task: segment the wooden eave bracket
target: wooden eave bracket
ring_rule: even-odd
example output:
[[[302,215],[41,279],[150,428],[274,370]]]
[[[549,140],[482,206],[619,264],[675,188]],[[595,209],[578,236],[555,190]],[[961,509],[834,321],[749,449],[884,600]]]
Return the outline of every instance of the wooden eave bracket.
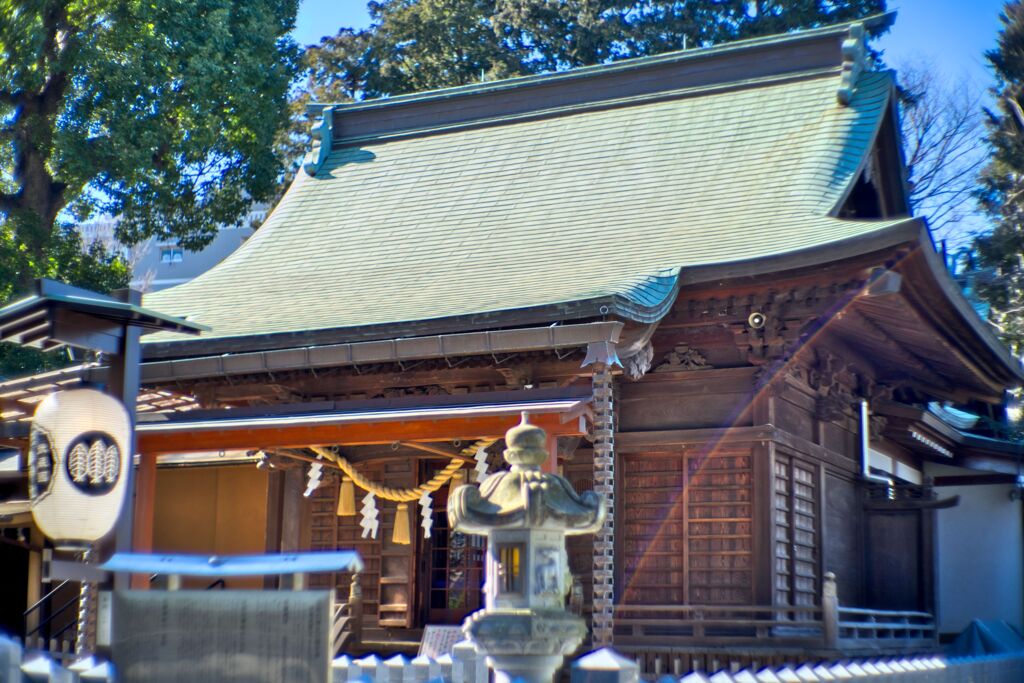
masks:
[[[865,41],[865,27],[863,23],[854,23],[849,28],[847,36],[844,40],[841,48],[843,60],[840,75],[840,85],[837,91],[837,98],[840,104],[847,106],[852,100],[858,77],[867,65],[867,51]]]
[[[321,112],[321,116],[316,125],[312,128],[311,133],[313,140],[311,148],[304,158],[302,169],[310,176],[314,177],[326,160],[332,149],[333,129],[334,107],[326,107]]]

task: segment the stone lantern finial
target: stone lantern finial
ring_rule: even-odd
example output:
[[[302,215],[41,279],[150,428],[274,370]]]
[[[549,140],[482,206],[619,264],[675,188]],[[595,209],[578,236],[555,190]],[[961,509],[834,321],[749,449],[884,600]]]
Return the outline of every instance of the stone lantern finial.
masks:
[[[507,431],[504,458],[512,468],[489,476],[479,487],[462,486],[449,498],[448,513],[452,529],[488,537],[484,609],[469,616],[462,627],[468,638],[486,655],[489,666],[494,670],[497,683],[549,683],[564,657],[578,647],[587,633],[584,620],[565,611],[565,597],[571,587],[565,536],[592,533],[600,528],[606,514],[604,499],[590,491],[579,496],[565,477],[541,471],[540,466],[548,457],[546,431],[527,422],[525,414],[523,422]]]
[[[514,468],[527,469],[538,469],[546,461],[548,457],[546,432],[541,428],[527,422],[524,414],[524,421],[507,431],[505,438],[507,447],[503,454],[505,461]]]

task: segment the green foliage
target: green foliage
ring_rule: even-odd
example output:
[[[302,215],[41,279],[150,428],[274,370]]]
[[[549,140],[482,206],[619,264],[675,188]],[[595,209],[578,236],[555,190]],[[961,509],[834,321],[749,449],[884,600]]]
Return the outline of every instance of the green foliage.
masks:
[[[293,126],[278,139],[278,152],[294,172],[308,143],[309,122],[304,113],[308,102],[344,102],[448,87],[588,65],[839,22],[885,11],[886,0],[566,0],[380,0],[367,3],[372,25],[365,30],[344,29],[305,50],[306,83],[292,103]]]
[[[979,199],[982,207],[994,221],[995,227],[991,233],[978,237],[975,243],[982,265],[998,269],[999,276],[979,290],[992,305],[994,321],[999,325],[1004,339],[1016,353],[1024,349],[1024,231],[1024,111],[1022,107],[1024,88],[1024,6],[1019,0],[1006,3],[1000,18],[1002,25],[996,48],[986,54],[997,78],[997,85],[993,93],[998,101],[998,109],[987,111],[988,140],[992,149],[991,161],[982,173]]]
[[[56,230],[50,246],[48,258],[36,274],[104,293],[128,286],[131,274],[127,265],[117,254],[111,254],[100,242],[84,247],[77,231],[69,227],[62,227]],[[48,353],[7,343],[0,343],[0,380],[61,367],[68,364],[70,359],[66,351],[62,350]],[[0,225],[0,303],[12,298],[17,294],[14,285],[16,278],[12,267],[18,263],[17,253],[21,246],[12,240],[10,232]]]
[[[460,85],[481,80],[558,70],[691,47],[705,46],[735,39],[782,32],[854,18],[885,10],[885,0],[849,0],[831,3],[820,0],[759,1],[735,0],[708,0],[692,2],[645,0],[384,0],[368,3],[372,22],[355,57],[362,79],[358,92],[367,98]]]
[[[130,275],[124,261],[96,244],[85,249],[71,224],[98,211],[120,216],[117,238],[128,246],[151,236],[178,241],[184,248],[199,249],[213,238],[219,224],[234,223],[253,201],[270,197],[282,172],[270,141],[288,123],[287,91],[297,71],[299,50],[287,36],[294,23],[298,0],[0,0],[0,209],[0,303],[22,292],[38,276],[50,277],[100,291],[126,286]],[[6,346],[0,349],[0,377],[29,372],[62,363],[62,357]]]
[[[0,0],[0,145],[0,211],[4,282],[23,289],[34,276],[81,266],[67,250],[60,223],[84,218],[97,210],[120,216],[117,239],[130,246],[151,235],[174,240],[187,249],[199,249],[214,237],[218,225],[236,221],[252,201],[267,198],[274,191],[281,169],[270,143],[288,119],[287,92],[298,67],[298,50],[287,36],[293,25],[298,0]]]

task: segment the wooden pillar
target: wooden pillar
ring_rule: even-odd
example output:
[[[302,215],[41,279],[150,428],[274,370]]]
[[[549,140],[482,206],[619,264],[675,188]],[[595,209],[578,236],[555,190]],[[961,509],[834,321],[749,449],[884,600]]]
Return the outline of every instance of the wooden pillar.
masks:
[[[558,451],[557,436],[548,435],[546,445],[547,450],[549,455],[548,458],[542,466],[542,471],[555,474],[559,474],[558,459]]]
[[[769,440],[752,445],[751,452],[753,483],[753,504],[751,508],[752,515],[753,549],[752,601],[754,605],[769,605],[775,602],[774,584],[776,575],[775,556],[775,444]],[[753,425],[775,424],[775,390],[769,385],[758,388],[755,384],[751,408]]]
[[[108,382],[107,391],[121,400],[129,416],[131,427],[127,447],[130,454],[135,452],[136,441],[135,432],[137,398],[140,382],[140,368],[141,358],[140,343],[141,329],[136,326],[124,324],[120,353],[110,357],[108,367]],[[135,485],[134,468],[130,466],[125,471],[126,502],[115,529],[115,551],[131,551],[134,540],[134,507],[131,503]],[[119,290],[113,294],[121,300],[134,305],[142,305],[142,292],[134,290]],[[119,573],[114,575],[113,586],[116,590],[130,587],[130,578],[128,574]]]
[[[752,596],[754,605],[767,605],[774,604],[774,587],[776,574],[775,559],[775,539],[774,444],[770,442],[762,442],[751,447],[753,481],[752,486],[753,502],[752,509],[753,555]]]
[[[298,551],[302,546],[302,540],[303,492],[305,488],[304,473],[302,469],[297,467],[290,467],[284,471],[284,484],[281,502],[281,531],[280,552],[287,552]]]
[[[266,506],[267,512],[265,538],[265,552],[272,554],[279,552],[282,542],[282,510],[285,480],[285,473],[277,469],[268,470],[267,484],[267,501]],[[279,587],[279,577],[275,575],[269,575],[263,578],[263,589],[275,589]]]
[[[29,543],[32,549],[29,553],[27,586],[26,595],[27,599],[23,609],[27,609],[38,602],[42,596],[42,551],[37,549],[41,549],[45,543],[45,538],[41,531],[33,524],[30,530]],[[27,617],[25,625],[26,633],[38,627],[40,615],[38,609],[32,611]]]
[[[152,552],[155,514],[156,478],[157,474],[156,461],[156,454],[140,454],[139,465],[136,472],[134,506],[134,523],[132,545],[132,552]],[[147,589],[149,585],[148,577],[141,575],[133,575],[131,579],[131,588],[136,589]]]

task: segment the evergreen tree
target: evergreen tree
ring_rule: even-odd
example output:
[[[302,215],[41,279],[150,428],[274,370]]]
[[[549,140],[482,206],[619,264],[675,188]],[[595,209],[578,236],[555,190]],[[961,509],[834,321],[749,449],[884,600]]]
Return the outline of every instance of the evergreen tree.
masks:
[[[1019,0],[1013,0],[1005,5],[1000,17],[1002,26],[995,49],[985,54],[995,73],[997,84],[993,93],[998,102],[997,109],[986,111],[989,143],[992,149],[991,161],[982,173],[979,195],[980,204],[994,222],[993,232],[976,238],[975,245],[982,264],[998,269],[999,276],[990,284],[981,288],[981,292],[992,305],[994,322],[998,325],[1005,340],[1015,352],[1021,351],[1024,340],[1024,215],[1024,90],[1024,4]]]
[[[310,124],[304,113],[307,102],[337,102],[382,97],[578,67],[629,58],[824,25],[885,12],[886,0],[379,0],[368,3],[371,25],[365,30],[342,29],[305,52],[306,83],[292,103],[293,125],[279,140],[279,154],[294,170],[307,143]]]

